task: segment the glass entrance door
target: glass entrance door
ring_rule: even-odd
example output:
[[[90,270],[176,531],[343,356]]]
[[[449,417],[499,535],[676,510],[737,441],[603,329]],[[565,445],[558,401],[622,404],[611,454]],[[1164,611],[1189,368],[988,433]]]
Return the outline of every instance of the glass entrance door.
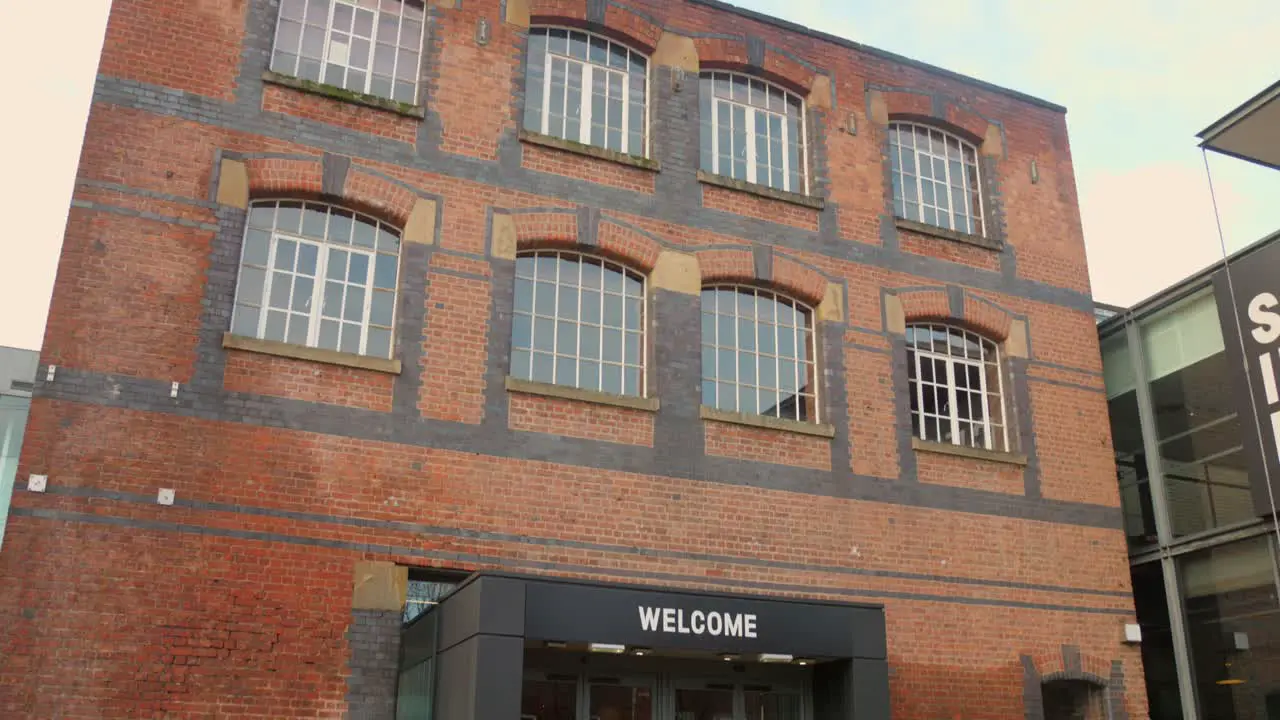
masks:
[[[767,684],[686,681],[675,680],[675,720],[802,720],[802,692],[800,688]]]

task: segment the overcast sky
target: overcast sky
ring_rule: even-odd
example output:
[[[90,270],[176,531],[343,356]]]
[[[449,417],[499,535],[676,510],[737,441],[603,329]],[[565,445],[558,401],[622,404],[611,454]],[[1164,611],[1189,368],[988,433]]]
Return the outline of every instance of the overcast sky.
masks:
[[[1097,300],[1126,306],[1222,257],[1203,162],[1194,134],[1280,77],[1280,55],[1274,48],[1280,33],[1280,13],[1274,0],[1082,0],[1069,2],[1003,0],[737,0],[744,6],[1066,105],[1094,294]],[[29,68],[33,58],[57,58],[33,72],[9,72],[6,97],[22,101],[0,113],[0,137],[6,139],[0,183],[0,214],[5,220],[0,239],[0,345],[36,349],[40,347],[109,1],[77,0],[51,36],[45,2],[0,2],[0,27],[36,29],[12,34],[0,46],[0,67]],[[1231,158],[1209,157],[1228,250],[1234,250],[1280,228],[1280,172],[1261,169]]]

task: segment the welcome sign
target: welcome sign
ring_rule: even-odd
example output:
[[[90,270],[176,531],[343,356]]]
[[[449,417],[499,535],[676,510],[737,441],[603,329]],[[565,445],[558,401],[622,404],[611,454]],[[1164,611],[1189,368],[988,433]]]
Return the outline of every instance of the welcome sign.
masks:
[[[525,584],[525,638],[581,643],[594,642],[653,648],[684,649],[743,654],[760,653],[788,653],[800,657],[823,657],[834,658],[883,656],[884,638],[883,614],[879,608],[815,602],[653,590],[630,587],[535,581]]]

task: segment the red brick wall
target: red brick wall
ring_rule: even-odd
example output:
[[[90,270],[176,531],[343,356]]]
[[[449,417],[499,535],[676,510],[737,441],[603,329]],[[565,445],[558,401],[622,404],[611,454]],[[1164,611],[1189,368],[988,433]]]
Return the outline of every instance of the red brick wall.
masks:
[[[50,493],[16,492],[0,565],[0,715],[17,717],[184,716],[340,717],[345,711],[352,564],[361,558],[470,569],[526,567],[620,582],[646,572],[664,585],[885,603],[895,718],[1022,716],[1021,656],[1075,644],[1089,657],[1124,661],[1129,715],[1145,715],[1139,652],[1120,644],[1121,623],[1133,612],[1122,531],[916,503],[929,491],[991,491],[990,505],[1030,507],[1020,466],[901,450],[895,338],[884,324],[885,291],[926,287],[912,313],[949,314],[947,282],[854,260],[844,247],[881,250],[886,202],[883,132],[866,108],[869,87],[900,87],[890,110],[930,113],[929,92],[960,99],[945,116],[976,135],[998,122],[1004,151],[992,161],[1019,284],[1000,280],[996,253],[936,238],[900,233],[900,251],[1007,289],[1029,281],[1060,290],[1089,290],[1064,117],[1060,112],[865,51],[841,47],[699,4],[641,0],[606,10],[611,29],[640,48],[656,46],[661,30],[755,34],[768,44],[764,67],[801,95],[819,74],[831,78],[835,105],[810,140],[825,172],[836,234],[820,236],[819,210],[684,180],[723,221],[718,232],[661,213],[600,207],[600,249],[649,272],[664,246],[695,253],[704,279],[754,282],[753,242],[773,246],[772,282],[816,307],[827,297],[844,297],[841,307],[822,306],[821,329],[844,323],[844,348],[823,349],[844,367],[820,367],[844,388],[848,424],[835,439],[709,421],[687,442],[716,458],[755,462],[754,478],[685,478],[601,469],[564,459],[514,460],[502,444],[477,452],[356,439],[359,428],[310,432],[248,423],[232,409],[213,421],[202,404],[132,408],[129,392],[90,403],[57,398],[58,382],[34,401],[19,474],[47,473]],[[208,387],[363,411],[358,417],[410,432],[391,411],[414,413],[446,437],[489,432],[495,344],[503,260],[490,257],[490,217],[509,212],[521,247],[579,241],[578,206],[628,190],[659,203],[668,166],[657,173],[525,142],[520,163],[548,182],[514,187],[493,160],[515,140],[521,32],[502,21],[497,0],[437,8],[423,104],[438,166],[367,149],[381,138],[417,144],[419,120],[272,86],[236,111],[304,120],[308,132],[258,135],[255,123],[222,123],[97,101],[91,110],[42,359],[100,382],[107,373],[167,384],[196,380],[215,226],[222,222],[209,205],[218,152],[245,156],[253,196],[320,192],[324,152],[352,156],[343,200],[403,227],[418,196],[439,201],[438,246],[406,246],[405,255],[430,258],[402,282],[426,288],[405,317],[426,316],[421,327],[399,328],[413,385],[388,374],[231,351]],[[966,322],[1002,338],[1015,316],[1028,330],[1030,415],[1044,498],[1114,508],[1117,502],[1094,322],[1090,312],[988,289],[967,288]],[[102,75],[191,92],[227,108],[238,96],[249,1],[116,0],[103,54]],[[506,422],[518,445],[548,434],[610,443],[620,453],[662,452],[659,413],[509,392]],[[746,42],[701,38],[695,43],[708,66],[746,60]],[[830,470],[820,494],[769,483],[777,473]],[[534,16],[583,18],[585,1],[533,2]],[[769,228],[816,238],[801,250],[771,239]],[[344,134],[344,145],[312,146],[317,128]],[[175,489],[174,507],[154,504],[157,488]],[[488,44],[474,41],[479,19],[492,23]],[[654,147],[674,141],[656,121]],[[686,390],[654,384],[660,401]],[[583,197],[561,191],[567,178],[579,183]],[[652,338],[668,330],[657,311]]]
[[[648,411],[613,407],[574,400],[512,393],[510,397],[510,427],[519,431],[544,433],[609,442],[653,447],[653,413]]]
[[[387,412],[391,410],[393,376],[382,372],[330,365],[302,360],[258,354],[251,352],[232,351],[228,355],[224,384],[228,391],[252,393]]]

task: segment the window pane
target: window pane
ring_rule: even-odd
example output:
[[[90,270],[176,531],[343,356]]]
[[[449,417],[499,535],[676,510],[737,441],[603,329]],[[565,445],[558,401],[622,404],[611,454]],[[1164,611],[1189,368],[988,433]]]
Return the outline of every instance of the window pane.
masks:
[[[391,335],[391,331],[377,328],[370,328],[368,336],[366,354],[378,357],[390,357]]]
[[[370,320],[371,323],[384,326],[390,326],[393,320],[394,302],[394,294],[389,292],[382,291],[378,291],[373,294],[371,301]]]
[[[261,305],[266,277],[265,270],[249,267],[242,267],[239,282],[239,301],[253,305]]]
[[[234,314],[234,319],[232,327],[232,333],[243,336],[256,337],[257,335],[260,313],[260,308],[241,305],[237,305]]]

